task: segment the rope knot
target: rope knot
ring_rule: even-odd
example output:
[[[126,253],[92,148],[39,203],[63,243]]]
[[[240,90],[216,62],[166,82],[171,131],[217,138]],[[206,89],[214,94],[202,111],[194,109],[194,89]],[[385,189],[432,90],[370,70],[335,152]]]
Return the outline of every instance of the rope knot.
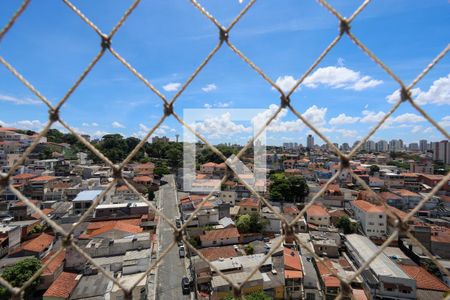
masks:
[[[282,108],[286,108],[290,103],[290,98],[283,93],[280,98],[280,101],[281,99],[280,105]]]
[[[340,22],[340,33],[341,35],[345,33],[347,33],[348,34],[350,30],[350,25],[348,21],[346,19],[342,19]]]
[[[110,49],[111,45],[111,37],[107,36],[102,36],[101,39],[101,46],[104,50],[109,49]]]
[[[404,87],[402,87],[400,93],[402,103],[403,102],[407,101],[407,100],[411,99],[411,94],[409,90],[408,90]]]
[[[173,114],[173,105],[172,103],[168,104],[166,104],[168,103],[164,104],[164,115],[167,116],[171,116],[169,115]]]
[[[340,158],[340,164],[341,170],[346,169],[350,167],[350,161],[348,157],[344,155],[341,155]]]
[[[122,177],[122,170],[120,166],[118,165],[114,165],[113,168],[113,174],[114,178],[119,179],[123,178]]]
[[[59,121],[59,110],[50,109],[49,112],[49,119],[51,122],[55,122]]]
[[[227,32],[224,28],[220,28],[219,33],[219,38],[221,42],[226,42],[228,39],[229,35],[228,30]]]

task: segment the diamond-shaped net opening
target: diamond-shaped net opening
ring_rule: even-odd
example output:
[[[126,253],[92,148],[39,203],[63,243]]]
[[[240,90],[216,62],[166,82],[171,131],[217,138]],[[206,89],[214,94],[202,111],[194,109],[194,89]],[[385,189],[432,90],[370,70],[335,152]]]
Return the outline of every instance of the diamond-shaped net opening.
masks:
[[[182,240],[190,252],[195,254],[206,263],[232,287],[232,294],[237,298],[242,297],[247,282],[284,242],[297,244],[298,248],[303,250],[305,256],[315,259],[318,268],[325,268],[329,274],[338,280],[340,288],[337,298],[351,297],[350,285],[387,246],[400,234],[408,236],[413,244],[423,250],[443,274],[450,275],[428,249],[417,240],[411,232],[410,220],[450,179],[450,174],[446,175],[419,204],[405,216],[401,216],[381,199],[349,166],[349,161],[366,142],[404,102],[408,103],[449,140],[449,134],[414,101],[410,91],[450,50],[449,44],[408,86],[352,33],[352,23],[371,1],[364,1],[349,18],[345,18],[324,0],[317,1],[336,18],[339,30],[336,36],[302,75],[298,79],[295,85],[286,93],[232,42],[233,28],[253,6],[255,0],[250,1],[226,28],[198,2],[191,0],[193,7],[206,17],[218,29],[217,44],[192,73],[172,98],[168,98],[162,93],[117,51],[113,47],[114,37],[127,19],[138,6],[139,0],[134,1],[107,35],[74,5],[69,0],[63,0],[67,7],[98,35],[99,41],[97,53],[62,98],[54,105],[8,62],[0,55],[0,62],[27,88],[49,108],[48,121],[35,140],[26,150],[18,161],[10,168],[9,172],[0,174],[0,188],[3,190],[7,188],[34,211],[49,225],[60,238],[61,246],[57,252],[52,254],[27,282],[21,286],[14,286],[0,276],[0,284],[7,289],[13,298],[23,298],[25,291],[58,256],[60,252],[70,250],[79,254],[95,268],[122,290],[125,298],[131,298],[135,287],[145,278],[153,272],[173,247]],[[279,114],[282,109],[288,109],[328,145],[340,160],[339,170],[324,184],[320,190],[295,218],[288,220],[259,193],[229,167],[233,163],[204,137],[185,122],[174,110],[178,99],[221,47],[228,47],[275,90],[279,92],[279,99],[273,102],[280,103],[279,108],[267,121],[257,135],[261,134]],[[283,225],[282,236],[261,259],[247,277],[236,282],[229,275],[225,275],[194,246],[182,233],[215,192],[211,192],[199,203],[194,211],[180,228],[150,201],[141,194],[123,175],[124,168],[142,148],[147,140],[164,121],[168,116],[173,116],[179,123],[190,131],[227,164],[227,172],[217,184],[217,190],[232,176],[279,219]],[[297,111],[290,99],[292,94],[315,69],[344,36],[348,37],[356,46],[388,74],[399,86],[399,98],[388,112],[348,154],[342,152],[317,128]],[[149,91],[161,99],[163,106],[160,118],[122,162],[115,164],[61,118],[59,112],[85,78],[102,58],[107,51],[147,87]],[[90,151],[112,170],[113,179],[101,194],[97,196],[93,204],[72,227],[64,229],[49,217],[31,201],[12,185],[11,178],[13,173],[22,165],[38,144],[39,139],[45,136],[50,128],[55,124],[59,124],[71,133]],[[351,276],[344,278],[323,258],[318,256],[311,247],[309,243],[296,234],[294,228],[305,213],[337,178],[344,170],[348,171],[355,180],[376,199],[377,203],[383,205],[388,215],[396,219],[395,227],[376,253],[354,272]],[[171,227],[174,239],[165,249],[161,249],[145,273],[132,284],[125,284],[106,270],[85,251],[73,234],[84,220],[94,211],[108,191],[116,187],[118,183],[124,185],[142,201],[148,205],[150,210]],[[25,0],[20,6],[0,32],[0,43],[27,8],[30,1]],[[237,161],[253,143],[252,138],[236,156]]]

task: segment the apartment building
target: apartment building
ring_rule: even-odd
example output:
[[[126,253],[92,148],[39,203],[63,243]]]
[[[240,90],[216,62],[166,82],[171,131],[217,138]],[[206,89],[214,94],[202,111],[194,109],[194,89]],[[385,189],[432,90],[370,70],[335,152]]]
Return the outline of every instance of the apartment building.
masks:
[[[360,223],[365,234],[369,237],[380,238],[386,236],[386,229],[387,223],[386,214],[382,206],[377,206],[371,203],[364,200],[356,200],[351,202],[351,209],[353,210],[355,218],[360,221]]]

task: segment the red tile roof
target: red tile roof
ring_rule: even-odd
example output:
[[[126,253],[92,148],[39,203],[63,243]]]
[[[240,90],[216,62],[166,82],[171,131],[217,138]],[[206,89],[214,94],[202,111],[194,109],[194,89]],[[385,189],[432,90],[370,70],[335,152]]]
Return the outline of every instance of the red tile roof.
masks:
[[[44,214],[48,216],[52,211],[53,213],[53,209],[49,208],[45,208],[43,209],[42,210],[42,211]],[[31,217],[37,219],[41,219],[41,217],[37,212],[33,214],[32,213]]]
[[[54,180],[58,178],[54,176],[38,176],[40,177],[36,177],[30,180],[32,182],[34,182],[49,181]]]
[[[229,228],[223,229],[214,230],[206,231],[205,234],[201,235],[200,238],[201,241],[211,241],[224,239],[231,238],[239,238],[240,236],[239,232],[238,231],[234,226],[233,228]]]
[[[243,198],[239,204],[239,206],[255,207],[259,207],[260,204],[260,200],[256,198]]]
[[[421,289],[439,291],[445,292],[450,290],[449,286],[442,282],[435,276],[430,273],[422,267],[414,265],[408,265],[400,264],[400,266],[405,273],[406,273],[412,278],[416,280],[417,288]]]
[[[121,185],[123,186],[116,187],[116,192],[119,192],[128,191],[129,189],[127,185]]]
[[[380,206],[377,206],[373,204],[363,200],[355,200],[351,202],[353,205],[366,212],[373,212],[377,213],[386,211],[385,210],[384,207]]]
[[[212,247],[200,249],[199,250],[202,255],[210,261],[218,260],[220,258],[225,258],[236,257],[237,253],[233,246],[224,246],[220,247]]]
[[[118,231],[125,232],[133,234],[142,232],[144,230],[139,226],[131,224],[128,222],[120,220],[121,221],[115,221],[99,222],[97,223],[102,223],[103,226],[99,226],[98,228],[91,231],[90,231],[88,227],[88,233],[82,236],[86,237],[91,238],[110,231]],[[140,219],[136,219],[139,220],[140,223]]]
[[[44,251],[45,249],[49,248],[52,243],[54,239],[54,236],[44,233],[42,233],[42,234],[32,239],[25,242],[19,247],[17,252],[21,250],[24,250],[32,252],[40,253]]]
[[[325,207],[324,207],[321,205],[317,204],[313,204],[308,208],[306,212],[308,216],[309,217],[313,216],[317,216],[324,217],[329,216],[329,214]]]
[[[38,175],[27,173],[21,173],[23,174],[19,174],[12,177],[15,180],[24,180],[32,178],[37,176]]]
[[[43,295],[45,297],[51,297],[68,299],[71,293],[76,286],[78,282],[76,279],[78,275],[77,273],[62,272],[51,285]]]
[[[294,270],[302,271],[302,266],[299,253],[296,251],[289,248],[285,247],[283,251],[284,263],[284,267],[287,268]]]
[[[149,176],[141,175],[143,176],[138,176],[133,178],[133,181],[138,182],[150,182],[154,180]]]
[[[63,250],[56,256],[44,270],[41,274],[41,276],[51,275],[54,274],[57,269],[62,265],[63,265],[65,258],[65,250]],[[50,254],[45,257],[42,261],[43,265],[47,263],[53,256],[56,252],[51,252]]]

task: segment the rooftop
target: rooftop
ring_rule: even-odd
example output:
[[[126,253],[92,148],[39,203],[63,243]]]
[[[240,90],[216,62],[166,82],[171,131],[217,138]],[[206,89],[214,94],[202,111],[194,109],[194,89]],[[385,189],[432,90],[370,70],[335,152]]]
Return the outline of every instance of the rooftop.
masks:
[[[445,292],[450,290],[449,286],[442,282],[435,276],[430,273],[422,267],[414,265],[410,265],[400,264],[400,268],[412,278],[416,280],[417,288],[422,289],[430,290],[439,291]]]
[[[306,213],[308,217],[315,216],[325,217],[330,215],[329,214],[325,207],[321,205],[317,204],[313,204],[307,209]]]
[[[94,201],[97,197],[99,195],[104,191],[102,190],[87,190],[79,193],[73,201],[76,202],[90,201]]]
[[[353,251],[356,256],[360,258],[361,262],[364,262],[368,260],[378,251],[378,247],[368,238],[364,236],[356,234],[350,234],[346,236],[347,243],[352,246],[348,251]],[[369,267],[379,276],[385,276],[402,278],[407,279],[411,278],[399,267],[385,254],[382,252],[370,263]]]
[[[62,272],[50,286],[44,294],[43,297],[51,297],[68,299],[71,293],[74,289],[78,282],[77,278],[78,274],[66,272]]]
[[[237,229],[233,227],[234,228],[230,228],[214,230],[206,231],[205,234],[201,235],[200,238],[201,241],[211,241],[229,238],[237,238],[241,237]]]
[[[378,206],[364,200],[355,200],[351,202],[353,205],[366,212],[379,213],[384,212],[385,210],[383,206]]]

